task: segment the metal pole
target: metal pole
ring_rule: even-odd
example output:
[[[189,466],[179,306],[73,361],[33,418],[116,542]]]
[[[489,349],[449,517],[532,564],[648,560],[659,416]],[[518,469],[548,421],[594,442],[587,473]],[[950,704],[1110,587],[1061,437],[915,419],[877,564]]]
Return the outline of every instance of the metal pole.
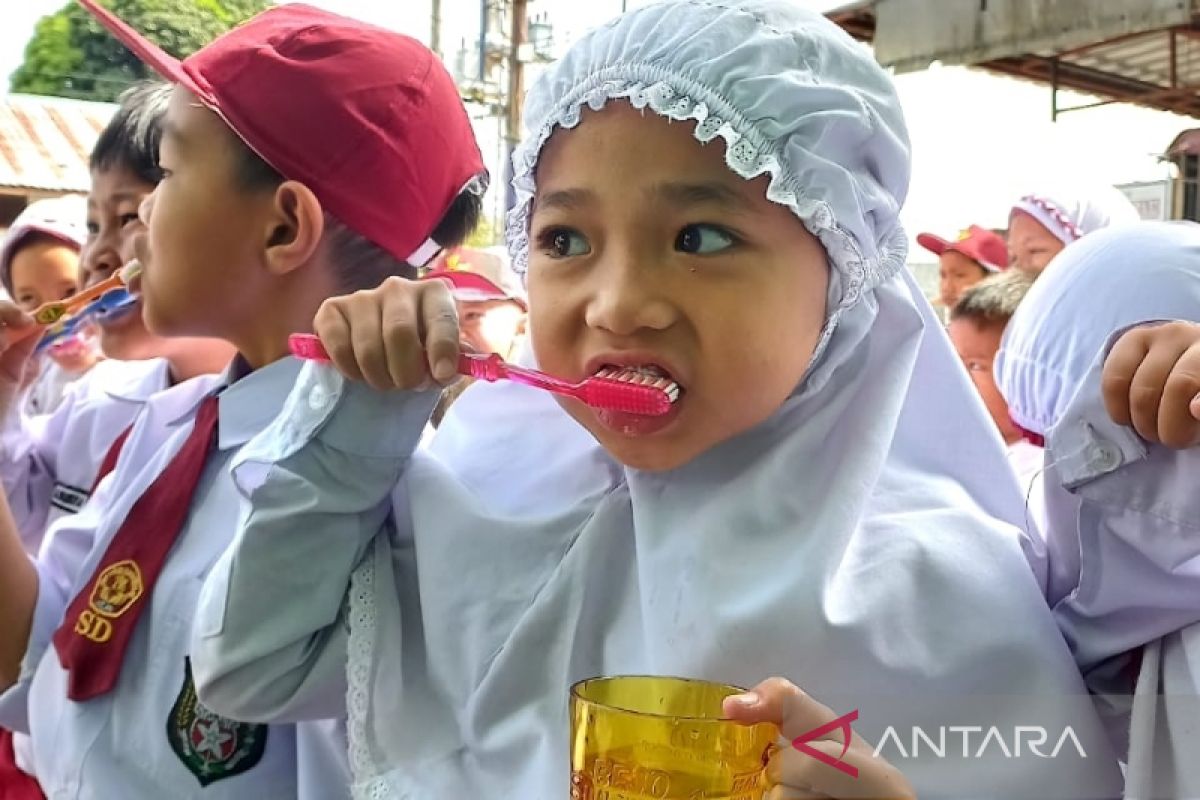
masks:
[[[431,26],[430,49],[441,58],[442,54],[440,42],[441,24],[441,0],[431,0]]]
[[[522,108],[524,93],[524,67],[521,57],[521,47],[526,43],[528,25],[527,14],[528,0],[512,0],[511,13],[509,65],[507,98],[506,153],[505,174],[506,196],[506,211],[515,205],[515,195],[512,188],[512,154],[520,139],[522,127]]]

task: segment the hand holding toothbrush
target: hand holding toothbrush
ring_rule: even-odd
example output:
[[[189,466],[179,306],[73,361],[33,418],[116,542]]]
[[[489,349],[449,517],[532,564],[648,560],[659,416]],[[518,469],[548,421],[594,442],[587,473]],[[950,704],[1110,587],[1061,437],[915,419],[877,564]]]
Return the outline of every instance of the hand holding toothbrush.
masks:
[[[376,389],[418,389],[453,383],[461,375],[487,381],[507,379],[578,400],[590,406],[646,416],[666,415],[681,393],[677,385],[666,379],[650,379],[636,370],[613,369],[574,383],[533,370],[506,364],[499,356],[463,353],[455,303],[446,285],[440,281],[414,282],[392,277],[377,288],[326,300],[313,321],[316,335],[293,334],[289,343],[293,354],[305,358],[328,361],[349,378],[365,381]]]

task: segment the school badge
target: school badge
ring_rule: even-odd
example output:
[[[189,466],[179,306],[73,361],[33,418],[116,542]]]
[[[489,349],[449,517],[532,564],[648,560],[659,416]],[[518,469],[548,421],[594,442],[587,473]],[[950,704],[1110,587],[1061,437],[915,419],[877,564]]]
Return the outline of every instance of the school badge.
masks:
[[[111,639],[113,632],[112,620],[119,618],[141,598],[145,590],[139,566],[133,560],[124,560],[110,565],[96,576],[89,599],[89,607],[81,611],[75,625],[75,632],[94,642],[102,644]]]
[[[236,722],[213,713],[199,702],[195,691],[189,659],[185,659],[184,683],[167,719],[166,732],[171,748],[187,768],[198,780],[202,787],[223,779],[244,773],[259,763],[265,751],[268,729],[267,725]]]

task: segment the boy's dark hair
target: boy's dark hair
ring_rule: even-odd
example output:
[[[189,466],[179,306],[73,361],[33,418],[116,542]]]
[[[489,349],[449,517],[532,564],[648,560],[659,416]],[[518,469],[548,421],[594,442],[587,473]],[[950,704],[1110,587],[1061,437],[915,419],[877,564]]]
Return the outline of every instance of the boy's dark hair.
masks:
[[[172,88],[170,84],[154,81],[146,81],[136,84],[121,94],[118,109],[97,140],[90,157],[90,169],[99,171],[125,167],[146,183],[157,184],[163,175],[159,166],[159,153],[164,119]]]
[[[328,257],[336,270],[340,289],[348,292],[375,287],[393,275],[415,280],[419,274],[418,268],[401,261],[371,241],[351,229],[327,212],[324,217],[325,231],[322,241]],[[482,197],[473,191],[464,190],[455,199],[432,233],[431,238],[445,249],[460,246],[478,225],[482,214]],[[236,178],[241,188],[247,191],[267,190],[275,188],[284,181],[284,177],[246,146],[240,146]]]
[[[966,290],[950,312],[950,320],[969,319],[979,325],[1006,325],[1033,284],[1033,278],[1021,270],[1011,269],[988,277]]]

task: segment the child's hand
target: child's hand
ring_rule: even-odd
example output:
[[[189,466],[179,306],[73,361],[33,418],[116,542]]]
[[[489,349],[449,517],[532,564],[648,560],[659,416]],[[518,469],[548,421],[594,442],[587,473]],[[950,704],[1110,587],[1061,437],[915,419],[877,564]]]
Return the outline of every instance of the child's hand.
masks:
[[[1128,331],[1116,343],[1106,359],[1103,370],[1102,389],[1107,411],[1116,423],[1133,427],[1144,439],[1177,448],[1190,447],[1200,442],[1200,325],[1184,322],[1175,322],[1160,325],[1140,327]]]
[[[325,300],[314,319],[314,331],[321,340],[334,366],[349,378],[364,381],[379,390],[426,388],[433,381],[446,386],[456,380],[459,354],[459,328],[455,303],[443,281],[410,281],[391,276],[377,288]]]
[[[883,759],[875,756],[872,748],[865,740],[852,735],[848,749],[845,744],[845,733],[848,729],[836,724],[832,730],[821,736],[805,741],[807,747],[822,753],[858,773],[855,777],[791,746],[781,747],[772,755],[767,767],[768,784],[771,788],[766,800],[798,800],[812,798],[871,798],[875,800],[906,800],[917,797],[903,774]],[[724,711],[730,717],[744,724],[767,722],[774,723],[789,742],[836,721],[839,715],[806,694],[793,684],[783,678],[770,678],[747,693],[725,699]]]
[[[12,344],[7,331],[19,331],[35,324],[32,318],[19,307],[11,302],[0,301],[0,416],[6,414],[23,387],[23,382],[31,371],[26,370],[40,337],[36,334],[27,336]]]

